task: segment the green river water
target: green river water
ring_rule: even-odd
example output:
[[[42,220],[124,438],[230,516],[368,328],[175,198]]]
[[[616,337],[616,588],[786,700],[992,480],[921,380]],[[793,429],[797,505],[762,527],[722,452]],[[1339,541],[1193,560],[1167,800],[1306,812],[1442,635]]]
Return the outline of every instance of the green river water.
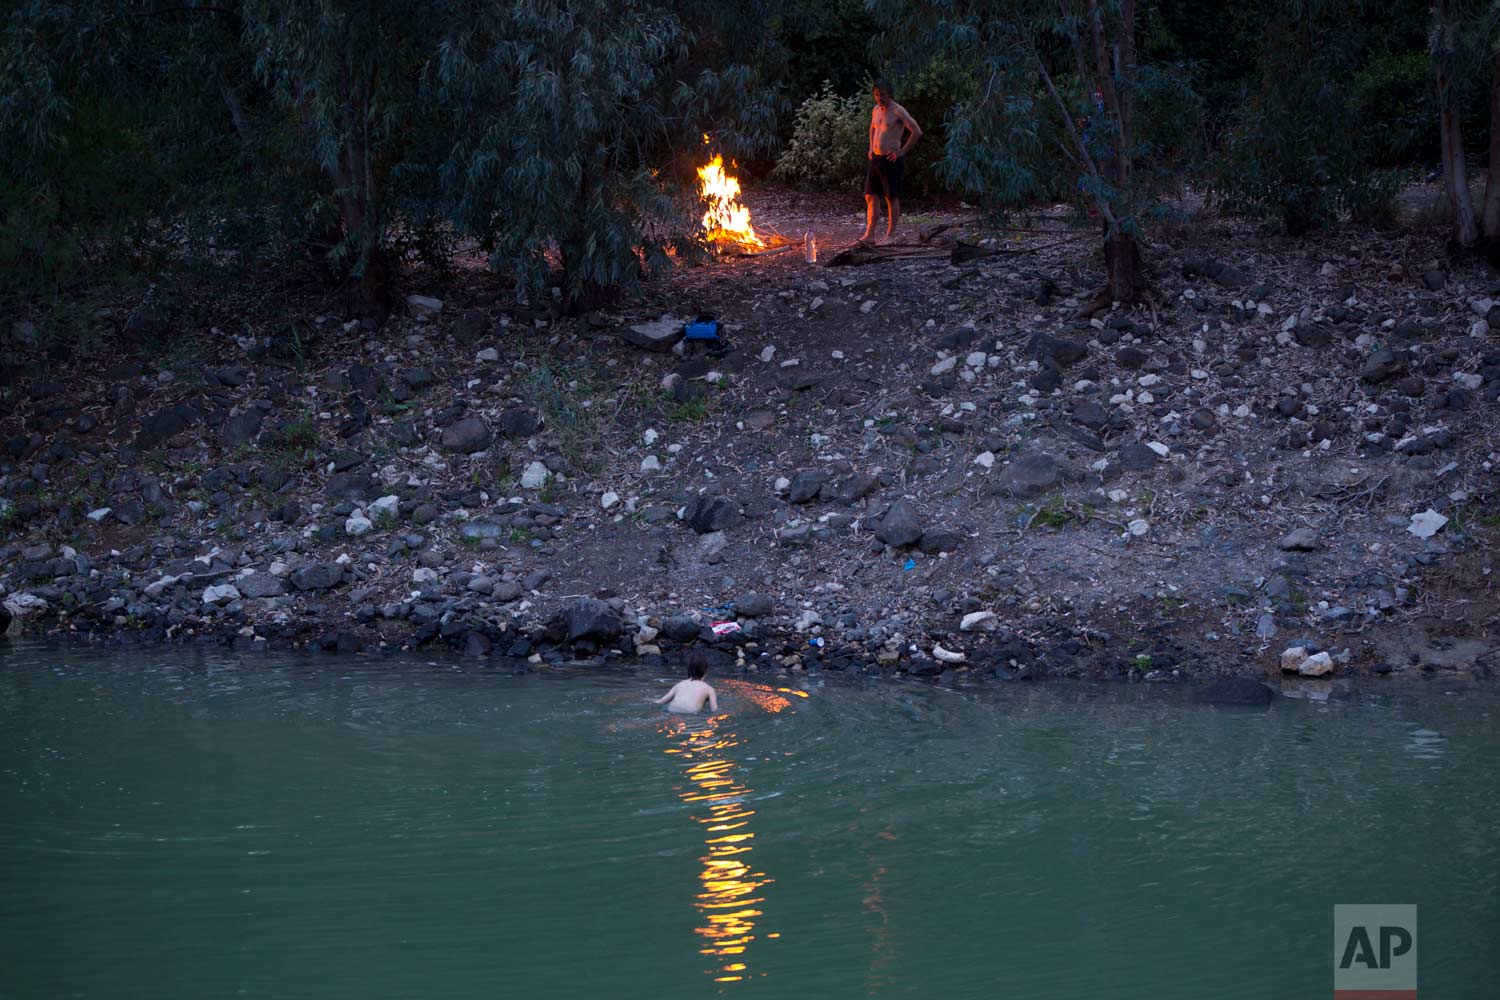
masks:
[[[554,670],[516,677],[474,665],[352,658],[246,658],[181,649],[98,652],[0,644],[0,998],[191,998],[807,997],[1214,998],[1329,997],[1332,987],[1332,907],[1338,903],[1417,903],[1421,995],[1439,998],[1500,996],[1500,690],[1432,681],[1372,684],[1335,700],[1280,699],[1264,712],[1227,712],[1200,704],[1188,688],[1043,684],[972,690],[767,677],[717,678],[725,714],[712,720],[667,717],[646,703],[669,683],[661,674]]]

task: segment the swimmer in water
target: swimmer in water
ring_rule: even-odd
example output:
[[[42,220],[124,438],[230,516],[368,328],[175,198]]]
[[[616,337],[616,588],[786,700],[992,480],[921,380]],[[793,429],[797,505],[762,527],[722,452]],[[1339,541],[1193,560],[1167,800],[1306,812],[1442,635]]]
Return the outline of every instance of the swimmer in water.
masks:
[[[677,683],[662,697],[655,700],[655,704],[667,704],[667,711],[685,713],[696,713],[701,711],[706,702],[712,712],[719,712],[715,689],[703,681],[708,669],[706,659],[702,651],[694,651],[688,658],[689,678]]]

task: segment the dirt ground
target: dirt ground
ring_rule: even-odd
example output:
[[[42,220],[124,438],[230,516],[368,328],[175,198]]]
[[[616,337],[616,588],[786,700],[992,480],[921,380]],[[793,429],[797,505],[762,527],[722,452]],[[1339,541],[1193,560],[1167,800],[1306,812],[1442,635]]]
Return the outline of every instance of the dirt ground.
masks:
[[[717,647],[753,664],[1012,678],[1050,675],[1158,679],[1228,672],[1278,676],[1281,650],[1297,643],[1335,653],[1334,678],[1372,672],[1412,676],[1488,675],[1495,665],[1496,418],[1500,279],[1478,265],[1450,266],[1437,233],[1341,228],[1301,242],[1198,212],[1155,234],[1149,246],[1153,302],[1077,319],[1101,279],[1094,237],[1050,211],[1003,231],[982,227],[963,206],[910,207],[900,257],[861,267],[827,266],[863,229],[862,199],[762,190],[746,198],[761,233],[793,240],[792,251],[680,268],[635,300],[579,318],[514,305],[479,271],[408,289],[442,302],[368,332],[297,291],[250,287],[192,319],[192,356],[122,350],[122,363],[60,373],[33,366],[9,386],[0,415],[9,553],[0,583],[11,595],[41,590],[35,568],[68,548],[91,557],[95,573],[50,578],[51,607],[119,602],[100,622],[161,613],[182,632],[297,637],[345,630],[404,645],[422,608],[490,630],[467,648],[502,653],[494,628],[533,631],[579,595],[609,601],[643,656],[714,642],[708,624],[736,620],[742,631]],[[226,566],[216,582],[347,557],[340,586],[204,605],[205,576],[145,597],[141,584],[195,554]],[[649,351],[630,328],[668,317],[671,326],[707,314],[720,323],[720,340]],[[916,232],[948,222],[945,234],[996,252],[960,265]],[[198,415],[156,447],[142,447],[141,427],[175,404]],[[396,515],[352,536],[346,524],[384,494],[400,501]],[[1430,510],[1447,519],[1432,537],[1412,534],[1412,516]],[[256,434],[228,436],[227,423],[258,407]],[[127,524],[114,514],[139,496],[144,514]],[[819,263],[802,259],[806,232],[817,239]]]

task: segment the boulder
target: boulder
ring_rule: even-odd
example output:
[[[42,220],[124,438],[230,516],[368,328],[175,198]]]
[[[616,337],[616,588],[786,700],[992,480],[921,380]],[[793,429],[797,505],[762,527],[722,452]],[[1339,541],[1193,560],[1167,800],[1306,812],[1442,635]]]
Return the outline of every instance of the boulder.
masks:
[[[1028,344],[1027,353],[1044,364],[1058,369],[1062,369],[1085,359],[1089,353],[1086,345],[1078,342],[1056,337],[1043,333],[1033,335]]]
[[[291,583],[299,590],[307,591],[328,589],[338,585],[343,579],[344,571],[342,566],[334,563],[317,563],[300,567],[291,573]]]
[[[749,618],[761,618],[770,615],[773,609],[773,600],[769,595],[757,592],[750,592],[735,600],[735,611],[739,616]]]
[[[891,504],[875,529],[875,535],[882,543],[898,548],[909,546],[919,541],[923,532],[921,520],[915,508],[906,500],[898,500]]]
[[[225,446],[232,447],[248,443],[259,434],[264,420],[264,414],[258,407],[253,407],[231,418],[225,423],[221,432],[221,438]]]
[[[493,440],[491,432],[483,420],[477,417],[468,417],[454,422],[444,429],[440,441],[441,448],[448,451],[463,454],[470,454],[485,450]]]
[[[586,639],[601,642],[607,642],[619,636],[622,626],[620,618],[608,604],[596,598],[578,597],[566,601],[554,616],[550,628],[568,642]]]
[[[1056,460],[1048,453],[1033,452],[1021,456],[1006,466],[1000,473],[997,488],[1018,497],[1034,497],[1053,489],[1062,477]]]
[[[702,495],[694,499],[686,508],[684,519],[691,529],[700,535],[727,529],[737,521],[738,512],[733,501],[726,497]]]
[[[1282,551],[1307,552],[1317,551],[1322,547],[1320,537],[1314,529],[1307,527],[1302,527],[1293,530],[1281,538],[1278,544]]]
[[[280,578],[268,572],[258,571],[236,579],[235,583],[241,595],[247,598],[270,598],[284,595],[288,591],[285,582]]]
[[[1118,459],[1120,467],[1128,471],[1149,471],[1161,458],[1157,452],[1146,445],[1138,442],[1124,444],[1119,450]]]
[[[795,504],[807,503],[817,498],[821,489],[831,478],[828,472],[821,470],[803,470],[795,474],[790,483],[788,495],[789,502]]]

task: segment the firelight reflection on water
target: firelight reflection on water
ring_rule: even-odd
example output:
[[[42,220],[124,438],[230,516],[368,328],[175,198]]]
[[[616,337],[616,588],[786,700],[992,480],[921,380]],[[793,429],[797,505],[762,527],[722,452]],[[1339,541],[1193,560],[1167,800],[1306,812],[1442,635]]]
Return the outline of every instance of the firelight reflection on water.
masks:
[[[695,932],[703,938],[699,951],[717,964],[708,971],[716,983],[738,982],[750,978],[750,946],[757,939],[756,922],[764,916],[762,887],[775,881],[761,871],[754,870],[751,859],[755,835],[749,824],[756,812],[750,806],[751,789],[738,780],[730,750],[741,743],[730,727],[731,716],[722,714],[699,719],[677,716],[662,721],[662,732],[674,742],[664,751],[682,760],[687,783],[677,789],[682,800],[697,807],[693,819],[704,827],[706,853],[701,856],[700,888],[694,904],[703,920]],[[785,694],[806,698],[806,693],[729,680],[720,686],[772,715],[792,706]],[[780,936],[775,933],[764,933],[769,940]]]

